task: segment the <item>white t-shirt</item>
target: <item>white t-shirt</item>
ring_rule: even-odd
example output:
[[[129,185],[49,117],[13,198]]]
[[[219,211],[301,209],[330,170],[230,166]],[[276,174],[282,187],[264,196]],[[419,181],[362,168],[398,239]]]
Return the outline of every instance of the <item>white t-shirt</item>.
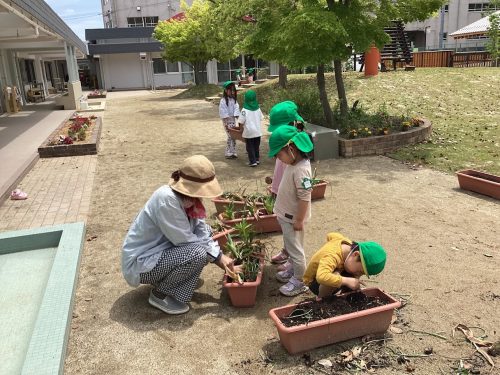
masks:
[[[243,131],[242,136],[245,138],[254,138],[262,136],[261,123],[263,119],[263,114],[259,107],[256,111],[252,111],[247,109],[242,110],[238,120],[238,124],[243,124]]]

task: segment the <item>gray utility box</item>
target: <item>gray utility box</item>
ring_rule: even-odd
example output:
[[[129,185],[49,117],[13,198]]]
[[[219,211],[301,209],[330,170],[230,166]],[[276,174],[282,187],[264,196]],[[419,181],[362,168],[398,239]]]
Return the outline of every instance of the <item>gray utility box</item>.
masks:
[[[314,160],[319,160],[339,158],[339,138],[337,130],[324,127],[308,123],[307,122],[305,131],[313,137],[314,149]]]

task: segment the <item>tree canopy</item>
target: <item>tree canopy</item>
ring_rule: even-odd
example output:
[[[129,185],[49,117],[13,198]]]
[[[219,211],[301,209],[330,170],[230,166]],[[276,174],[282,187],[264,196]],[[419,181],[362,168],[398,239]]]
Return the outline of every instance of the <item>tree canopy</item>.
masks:
[[[159,22],[153,33],[153,37],[162,43],[164,47],[163,58],[170,61],[182,61],[191,64],[195,72],[195,79],[197,84],[202,83],[206,83],[203,76],[200,72],[204,70],[208,61],[215,59],[222,61],[228,60],[236,55],[235,44],[223,31],[216,22],[216,19],[213,13],[214,9],[210,1],[202,0],[195,0],[189,8],[184,0],[180,6],[186,17],[182,19],[170,19]]]

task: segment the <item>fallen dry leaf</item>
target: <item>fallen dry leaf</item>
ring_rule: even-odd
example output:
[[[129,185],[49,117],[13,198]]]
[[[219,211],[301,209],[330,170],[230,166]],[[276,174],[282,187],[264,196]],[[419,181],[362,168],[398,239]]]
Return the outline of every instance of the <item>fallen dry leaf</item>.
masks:
[[[389,329],[390,331],[391,332],[395,334],[402,334],[403,332],[403,330],[401,328],[397,327],[391,325]]]
[[[490,346],[494,343],[487,341],[485,341],[475,337],[470,329],[470,328],[463,324],[459,324],[453,328],[453,335],[456,330],[460,330],[466,337],[469,341],[476,344],[480,346]]]
[[[333,365],[331,361],[327,359],[322,359],[318,361],[318,365],[319,364],[324,367],[329,368],[331,368]]]

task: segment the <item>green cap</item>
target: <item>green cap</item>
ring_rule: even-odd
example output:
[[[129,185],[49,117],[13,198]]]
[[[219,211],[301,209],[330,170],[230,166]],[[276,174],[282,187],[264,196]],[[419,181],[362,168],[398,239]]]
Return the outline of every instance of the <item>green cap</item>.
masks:
[[[230,85],[234,84],[234,82],[230,80],[227,81],[223,83],[223,88],[225,89],[229,87]]]
[[[273,132],[279,127],[283,125],[289,125],[291,122],[296,121],[304,122],[303,118],[297,113],[298,107],[294,102],[290,101],[285,101],[279,103],[272,107],[269,113],[270,120],[270,124],[268,128],[268,132]]]
[[[271,135],[269,142],[269,157],[274,157],[282,148],[291,143],[294,143],[299,150],[303,152],[311,152],[314,147],[312,142],[310,139],[308,134],[304,132],[300,132],[293,126],[287,126],[279,126]]]
[[[382,246],[375,242],[358,242],[359,247],[361,260],[364,272],[368,276],[372,275],[376,275],[383,271],[386,261],[386,253]]]
[[[255,111],[259,109],[259,105],[257,101],[256,94],[254,90],[249,90],[245,92],[244,99],[243,108],[248,110]]]

